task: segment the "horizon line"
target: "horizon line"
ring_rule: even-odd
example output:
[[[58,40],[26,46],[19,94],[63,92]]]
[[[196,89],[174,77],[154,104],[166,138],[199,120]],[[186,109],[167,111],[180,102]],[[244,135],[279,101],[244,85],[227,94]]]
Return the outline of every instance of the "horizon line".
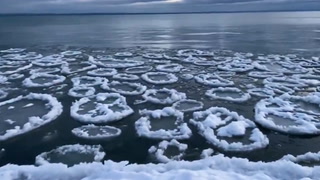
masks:
[[[136,12],[138,13],[132,12],[113,12],[115,13],[100,12],[92,13],[94,12],[74,13],[0,13],[0,16],[19,16],[23,15],[30,16],[52,15],[155,15],[160,14],[158,15],[165,14],[213,14],[232,13],[257,13],[276,12],[320,12],[320,8],[319,10],[261,10],[241,11],[243,10],[235,11],[213,11],[193,12]]]

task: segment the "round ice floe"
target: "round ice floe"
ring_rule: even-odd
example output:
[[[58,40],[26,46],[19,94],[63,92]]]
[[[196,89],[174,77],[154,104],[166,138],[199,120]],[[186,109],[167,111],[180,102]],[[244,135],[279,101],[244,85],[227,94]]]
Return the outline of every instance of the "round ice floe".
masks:
[[[5,84],[8,80],[8,78],[4,76],[0,75],[0,84]]]
[[[195,77],[191,74],[186,74],[188,73],[184,74],[181,74],[180,77],[185,80],[190,80],[194,78]]]
[[[90,62],[96,65],[101,66],[107,68],[125,68],[137,66],[143,65],[144,63],[143,61],[127,60],[129,59],[121,60],[117,59],[99,60],[89,59]]]
[[[50,74],[59,73],[61,70],[58,68],[36,68],[38,69],[34,69],[30,70],[30,72],[28,73],[32,74],[43,73]]]
[[[300,80],[300,79],[292,77],[270,77],[263,80],[264,85],[265,84],[272,84],[282,86],[293,88],[307,87],[308,85]]]
[[[191,137],[192,133],[190,129],[187,124],[182,121],[184,117],[182,112],[176,110],[170,107],[167,107],[161,110],[144,110],[139,113],[143,116],[135,122],[135,126],[137,134],[142,137],[145,137],[153,139],[187,139]]]
[[[74,135],[80,138],[92,140],[109,140],[114,138],[120,135],[121,134],[121,130],[117,128],[110,126],[98,126],[90,124],[91,125],[86,125],[76,128],[73,129],[72,132]]]
[[[72,88],[71,88],[68,93],[69,97],[70,96],[78,98],[80,97],[83,98],[81,97],[86,97],[94,95],[95,91],[95,88],[94,87],[80,86],[76,86]]]
[[[36,157],[35,163],[38,165],[42,165],[54,163],[62,163],[71,166],[82,163],[85,163],[98,162],[102,161],[105,155],[100,145],[85,145],[76,144],[72,145],[67,145],[61,146],[48,152],[41,153],[41,154]]]
[[[202,102],[194,100],[188,99],[183,99],[185,100],[181,100],[175,103],[174,103],[172,107],[182,112],[187,112],[194,111],[202,109],[204,104]]]
[[[210,60],[197,60],[193,62],[195,65],[202,66],[216,66],[218,63],[216,61]]]
[[[197,81],[196,82],[207,85],[214,86],[230,86],[234,85],[234,82],[231,81],[223,78],[217,75],[209,74],[200,74],[196,76],[193,78]]]
[[[62,64],[61,69],[62,67],[61,73],[69,75],[70,74],[78,73],[81,72],[93,69],[97,67],[96,65],[86,62],[80,62],[75,63],[66,63]]]
[[[26,76],[23,74],[14,73],[14,74],[9,75],[8,78],[10,80],[15,80],[22,79]],[[0,85],[1,83],[1,75],[0,77]]]
[[[213,155],[214,151],[213,149],[209,148],[208,149],[204,149],[201,154],[200,157],[203,159],[205,159]]]
[[[291,134],[303,135],[312,134],[320,134],[320,124],[318,120],[320,113],[320,102],[319,93],[315,93],[304,97],[300,96],[292,96],[285,94],[279,97],[264,99],[258,102],[255,107],[255,121],[265,127],[274,130],[284,133]]]
[[[119,73],[115,75],[113,75],[113,79],[121,80],[132,81],[138,80],[140,79],[139,76],[132,74]]]
[[[320,84],[320,79],[319,75],[312,75],[309,74],[305,75],[294,75],[293,77],[298,79],[299,81],[300,79],[300,82],[310,85],[315,86],[319,86]]]
[[[195,49],[182,49],[184,50],[179,50],[177,53],[178,56],[182,56],[186,57],[191,56],[213,56],[214,54],[213,52],[205,51],[203,51]]]
[[[130,52],[119,52],[114,55],[116,57],[131,57],[134,55]]]
[[[33,74],[28,78],[27,78],[23,81],[23,85],[26,87],[47,87],[51,86],[64,82],[66,78],[64,76],[41,73],[37,73],[39,74]]]
[[[320,164],[320,152],[316,153],[309,152],[302,155],[295,156],[291,155],[287,155],[282,158],[281,160],[284,160],[293,162],[301,165],[308,166],[319,166]]]
[[[22,71],[28,69],[32,67],[32,64],[27,64],[29,65],[22,65],[24,66],[16,65],[5,65],[0,67],[0,75],[8,75],[21,72]]]
[[[47,94],[38,94],[32,93],[26,96],[20,96],[0,103],[0,140],[5,140],[12,137],[28,132],[52,121],[56,119],[62,112],[62,106],[57,100],[57,99]]]
[[[47,59],[46,57],[38,60],[32,61],[32,65],[33,64],[37,66],[44,67],[54,67],[62,65],[64,63],[66,63],[62,60],[61,60],[57,59],[59,60],[49,58]]]
[[[253,122],[234,112],[229,111],[225,108],[216,107],[212,107],[205,111],[193,112],[193,118],[189,121],[198,128],[199,134],[203,136],[209,143],[214,145],[224,150],[229,151],[249,151],[257,149],[266,147],[269,143],[268,139],[256,126]]]
[[[217,88],[214,88],[209,90],[205,93],[206,95],[207,96],[213,99],[221,100],[225,100],[235,102],[244,102],[250,99],[251,97],[249,93],[245,93],[241,90],[237,88],[227,87],[221,87]]]
[[[180,72],[180,71],[183,67],[182,65],[178,64],[165,64],[163,65],[159,65],[155,68],[159,71],[168,72],[173,72],[171,73],[176,72]]]
[[[73,86],[93,86],[100,85],[104,82],[108,80],[103,78],[98,77],[82,76],[80,77],[75,77],[71,79],[71,80],[73,84]]]
[[[204,58],[192,56],[191,55],[185,58],[181,59],[182,62],[189,63],[194,63],[200,61],[206,61],[206,59]]]
[[[103,89],[108,90],[119,93],[125,95],[139,95],[145,92],[147,88],[147,87],[139,83],[120,82],[117,81],[113,81],[109,83],[107,82],[103,83],[101,87]]]
[[[92,70],[87,72],[88,75],[93,76],[105,77],[112,76],[116,74],[117,74],[117,70],[113,68],[97,68],[99,69]]]
[[[15,54],[9,54],[2,56],[5,60],[6,59],[14,61],[26,61],[38,59],[44,57],[40,54],[38,54],[34,52],[27,52],[29,53]]]
[[[24,51],[27,49],[21,48],[9,48],[11,49],[1,50],[0,49],[0,53],[19,53]]]
[[[276,77],[283,76],[283,74],[279,72],[262,71],[261,71],[252,71],[248,73],[248,76],[256,78],[261,78]]]
[[[238,72],[244,72],[252,70],[254,67],[253,65],[249,64],[240,63],[234,62],[232,62],[230,63],[218,65],[218,69],[221,70],[227,71]]]
[[[186,99],[186,94],[178,91],[174,89],[170,89],[165,88],[161,89],[149,89],[144,93],[142,97],[147,101],[157,104],[173,104],[173,103],[183,99]]]
[[[169,84],[174,83],[178,81],[178,77],[171,73],[161,72],[149,72],[142,75],[141,74],[141,78],[147,82],[154,84]]]
[[[283,85],[276,83],[272,83],[268,84],[265,84],[265,88],[273,90],[275,93],[280,94],[284,94],[286,93],[291,94],[295,92],[294,88],[287,87]]]
[[[163,59],[163,55],[162,54],[150,53],[146,53],[142,55],[144,58],[151,59]]]
[[[1,100],[7,97],[8,93],[0,89],[0,100]]]
[[[71,107],[71,116],[77,120],[84,123],[107,123],[120,120],[128,116],[133,113],[133,110],[128,106],[126,102],[126,98],[117,93],[100,93],[96,95],[89,98],[85,97],[73,103]]]
[[[260,97],[271,97],[275,95],[274,91],[272,89],[266,88],[254,88],[246,90],[252,95]]]
[[[140,74],[145,73],[152,70],[154,68],[151,66],[140,66],[138,67],[133,67],[125,69],[126,74],[127,73],[134,74]]]
[[[67,51],[61,52],[60,54],[64,56],[74,56],[82,54],[82,52],[80,51],[75,51],[69,50]]]
[[[171,161],[178,161],[182,159],[188,147],[188,145],[180,143],[176,140],[174,139],[169,142],[165,140],[160,142],[158,145],[159,146],[153,146],[148,150],[150,154],[156,158],[156,160],[160,162],[161,163],[167,163]]]

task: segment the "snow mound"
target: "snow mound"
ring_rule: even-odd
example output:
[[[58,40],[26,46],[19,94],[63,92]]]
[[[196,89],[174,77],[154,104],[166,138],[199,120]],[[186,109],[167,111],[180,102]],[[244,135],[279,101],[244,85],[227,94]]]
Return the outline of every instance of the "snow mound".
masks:
[[[183,120],[184,116],[182,112],[176,110],[171,107],[167,107],[161,110],[144,110],[139,113],[143,116],[135,122],[135,128],[137,133],[140,137],[144,137],[154,139],[188,139],[191,137],[192,133],[190,129],[187,124],[183,122]],[[171,121],[171,125],[165,124],[161,124],[158,122],[167,121]],[[154,127],[152,126],[157,126],[157,125],[161,127]]]
[[[196,126],[200,135],[204,137],[207,141],[213,145],[226,151],[250,151],[266,147],[269,143],[268,139],[256,126],[253,122],[236,113],[237,112],[232,112],[225,108],[217,107],[213,107],[204,111],[194,112],[193,115],[193,119],[190,120],[190,123]]]
[[[84,163],[98,162],[102,161],[105,155],[106,154],[102,151],[102,147],[99,145],[85,145],[75,144],[73,145],[67,145],[61,146],[48,152],[41,153],[41,154],[36,157],[35,164],[39,165],[43,165],[56,163],[60,163],[65,164],[69,166],[72,166],[77,164]]]

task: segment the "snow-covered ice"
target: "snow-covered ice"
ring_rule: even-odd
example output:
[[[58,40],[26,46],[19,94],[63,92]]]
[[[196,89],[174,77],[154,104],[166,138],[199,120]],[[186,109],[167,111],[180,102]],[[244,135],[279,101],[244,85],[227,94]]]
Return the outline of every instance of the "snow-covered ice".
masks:
[[[121,129],[110,126],[98,126],[91,124],[87,125],[86,125],[72,129],[72,133],[76,136],[80,138],[92,140],[109,140],[114,138],[120,135],[122,131],[121,130]]]
[[[71,117],[72,117],[81,122],[90,124],[93,123],[107,123],[120,120],[128,116],[133,113],[133,110],[127,105],[126,98],[117,93],[98,93],[98,94],[89,98],[85,97],[78,100],[72,104],[71,109]]]
[[[102,147],[99,145],[91,145],[93,146],[87,145],[74,144],[72,145],[67,145],[61,146],[48,152],[41,153],[41,154],[36,157],[35,164],[39,165],[43,165],[57,163],[61,163],[70,166],[81,163],[100,162],[104,158],[105,154],[102,150]]]
[[[146,110],[140,111],[140,113],[142,117],[135,122],[135,126],[137,134],[141,137],[144,137],[154,139],[187,139],[191,137],[192,133],[190,129],[187,124],[188,123],[183,122],[184,117],[183,113],[171,107],[165,107],[167,108],[156,110]],[[167,117],[168,118],[172,118],[174,119],[170,119],[172,123],[168,125],[166,126],[168,127],[161,127],[165,125],[165,124],[155,128],[154,126],[160,122],[161,124],[161,121],[168,121]]]

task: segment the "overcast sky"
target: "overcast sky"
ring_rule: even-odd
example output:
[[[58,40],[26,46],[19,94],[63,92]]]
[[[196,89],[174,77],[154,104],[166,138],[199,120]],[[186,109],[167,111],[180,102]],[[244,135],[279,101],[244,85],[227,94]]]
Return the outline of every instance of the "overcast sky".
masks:
[[[320,0],[0,0],[0,13],[140,13],[147,12],[145,13],[172,12],[196,12],[219,11],[254,11],[277,10],[320,10]]]

